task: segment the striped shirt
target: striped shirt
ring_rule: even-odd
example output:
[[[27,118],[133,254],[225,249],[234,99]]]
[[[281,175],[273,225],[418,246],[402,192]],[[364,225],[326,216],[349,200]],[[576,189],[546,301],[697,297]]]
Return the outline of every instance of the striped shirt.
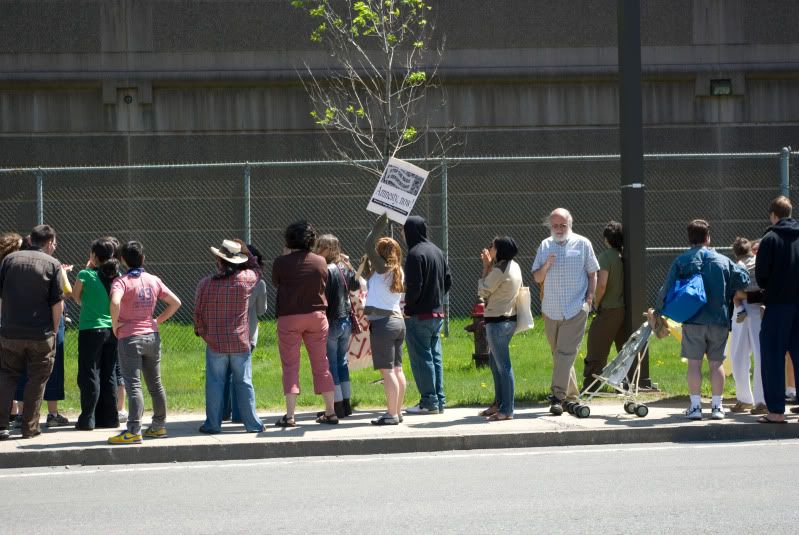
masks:
[[[248,315],[248,300],[260,277],[254,270],[244,269],[226,278],[216,279],[210,276],[201,280],[197,287],[193,317],[195,333],[203,338],[213,352],[228,354],[250,352],[250,337]]]
[[[599,264],[589,240],[581,235],[571,233],[565,243],[559,243],[550,237],[542,241],[538,248],[532,267],[533,272],[539,270],[544,264],[550,254],[556,254],[556,260],[547,273],[544,284],[544,298],[542,304],[542,313],[550,319],[559,320],[571,319],[578,314],[586,301],[588,290],[588,280],[587,275],[599,270]]]

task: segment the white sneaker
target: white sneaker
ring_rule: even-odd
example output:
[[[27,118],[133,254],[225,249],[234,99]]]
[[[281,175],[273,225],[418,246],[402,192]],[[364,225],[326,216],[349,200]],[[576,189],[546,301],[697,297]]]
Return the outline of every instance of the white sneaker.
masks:
[[[725,411],[723,407],[721,406],[713,406],[711,410],[711,419],[716,420],[723,420],[725,417]]]
[[[118,411],[118,418],[120,423],[124,423],[127,422],[128,416],[128,412],[124,410],[120,410],[122,411]]]
[[[438,414],[440,410],[436,409],[430,409],[423,407],[420,405],[409,407],[404,410],[408,414],[415,414],[419,415],[430,414]]]
[[[684,416],[688,419],[693,420],[702,420],[702,410],[701,406],[693,406],[683,412]]]

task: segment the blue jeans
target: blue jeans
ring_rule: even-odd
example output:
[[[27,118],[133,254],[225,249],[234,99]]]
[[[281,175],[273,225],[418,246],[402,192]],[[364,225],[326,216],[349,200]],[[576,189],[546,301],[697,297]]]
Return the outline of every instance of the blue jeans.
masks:
[[[516,322],[505,321],[500,323],[485,323],[486,335],[491,354],[490,365],[493,377],[495,390],[495,399],[499,406],[499,412],[504,415],[512,415],[514,411],[514,393],[515,381],[509,351],[509,344],[516,328]]]
[[[206,348],[206,379],[205,383],[206,405],[206,420],[203,426],[211,432],[220,432],[224,402],[224,389],[228,371],[231,370],[233,378],[233,390],[236,396],[241,417],[246,430],[250,432],[263,432],[263,424],[256,414],[254,389],[252,383],[251,352],[230,354],[218,353]]]
[[[340,386],[341,384],[350,382],[348,363],[348,348],[352,330],[352,325],[349,317],[339,319],[330,321],[326,344],[326,348],[330,371],[335,385]],[[340,394],[340,388],[336,388],[336,399]],[[334,401],[341,401],[341,399],[337,399]]]
[[[405,319],[406,334],[405,338],[415,383],[420,393],[420,404],[423,408],[443,410],[446,402],[443,386],[443,366],[440,335],[443,324],[443,318],[436,318],[425,320],[420,320],[414,317]]]

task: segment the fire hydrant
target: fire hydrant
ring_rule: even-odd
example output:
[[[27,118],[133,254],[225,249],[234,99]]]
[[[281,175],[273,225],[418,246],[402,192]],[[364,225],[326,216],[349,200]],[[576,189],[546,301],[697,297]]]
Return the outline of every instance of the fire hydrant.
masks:
[[[480,298],[473,308],[471,316],[473,320],[472,324],[465,326],[464,330],[474,334],[474,349],[473,357],[476,367],[483,367],[488,365],[490,356],[486,335],[485,324],[483,320],[485,309],[485,305],[483,300]]]

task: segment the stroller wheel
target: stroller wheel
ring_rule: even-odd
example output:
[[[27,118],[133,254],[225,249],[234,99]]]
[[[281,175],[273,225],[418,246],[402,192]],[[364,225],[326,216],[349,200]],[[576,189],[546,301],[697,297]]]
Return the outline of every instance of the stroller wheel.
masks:
[[[575,409],[575,415],[579,418],[586,418],[590,416],[590,407],[586,405],[578,405]]]
[[[641,417],[643,417],[647,416],[648,412],[648,407],[645,405],[637,405],[635,408],[635,412],[636,416]]]
[[[624,410],[629,414],[634,414],[635,412],[635,403],[631,401],[626,401],[624,404]]]
[[[564,407],[569,413],[570,414],[574,415],[575,413],[575,409],[578,405],[578,403],[574,402],[566,402],[565,404],[564,402]]]

